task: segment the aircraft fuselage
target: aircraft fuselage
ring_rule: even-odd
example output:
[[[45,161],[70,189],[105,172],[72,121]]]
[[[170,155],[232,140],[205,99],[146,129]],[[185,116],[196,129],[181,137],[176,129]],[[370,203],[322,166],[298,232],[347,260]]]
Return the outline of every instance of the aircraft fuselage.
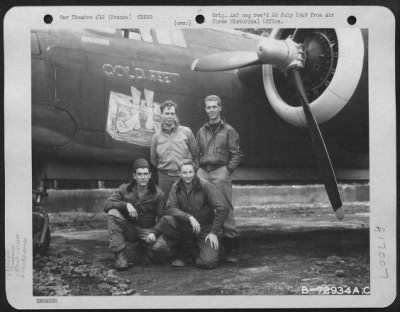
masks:
[[[268,103],[262,85],[261,66],[255,66],[246,70],[211,73],[194,72],[189,68],[195,58],[213,53],[237,49],[253,51],[258,43],[254,38],[211,30],[186,29],[174,44],[137,40],[114,35],[106,35],[93,31],[32,31],[32,137],[34,158],[57,164],[76,164],[75,169],[86,164],[97,167],[97,177],[113,178],[111,167],[129,166],[136,157],[149,157],[150,138],[160,127],[159,104],[168,99],[178,102],[178,116],[181,124],[189,126],[195,134],[206,120],[203,104],[204,97],[210,94],[218,94],[223,100],[223,116],[239,132],[241,139],[241,148],[245,155],[240,168],[254,168],[304,170],[316,167],[309,136],[307,130],[289,125],[276,114]],[[321,126],[334,167],[338,169],[368,169],[368,103],[366,70],[364,70],[359,87],[351,100],[339,114]],[[53,172],[54,178],[64,178],[68,177],[83,178],[88,174],[77,169],[74,175],[65,169]],[[116,170],[116,175],[122,171]]]

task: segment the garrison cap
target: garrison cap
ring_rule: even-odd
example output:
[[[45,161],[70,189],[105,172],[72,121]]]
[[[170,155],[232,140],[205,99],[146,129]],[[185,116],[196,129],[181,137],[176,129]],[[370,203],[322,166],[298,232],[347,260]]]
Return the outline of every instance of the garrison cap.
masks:
[[[133,164],[133,168],[132,166],[133,172],[136,172],[137,169],[142,168],[148,168],[149,170],[150,166],[149,163],[146,159],[142,158],[140,158],[136,160],[135,161]]]

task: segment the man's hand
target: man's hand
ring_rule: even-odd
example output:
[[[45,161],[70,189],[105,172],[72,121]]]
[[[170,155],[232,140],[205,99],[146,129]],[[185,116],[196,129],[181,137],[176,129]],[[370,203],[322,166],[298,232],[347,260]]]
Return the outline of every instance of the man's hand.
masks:
[[[211,233],[210,233],[206,236],[205,241],[206,243],[208,239],[209,240],[212,248],[217,249],[219,248],[219,243],[218,238],[215,234]]]
[[[196,219],[192,216],[191,217],[190,215],[189,220],[191,224],[193,229],[193,233],[198,234],[199,234],[201,229],[200,225]]]
[[[151,233],[147,235],[145,239],[146,243],[150,244],[155,242],[156,240],[156,235],[153,233]]]
[[[127,207],[128,215],[129,213],[130,217],[135,218],[138,216],[137,212],[133,205],[131,203],[127,203]]]

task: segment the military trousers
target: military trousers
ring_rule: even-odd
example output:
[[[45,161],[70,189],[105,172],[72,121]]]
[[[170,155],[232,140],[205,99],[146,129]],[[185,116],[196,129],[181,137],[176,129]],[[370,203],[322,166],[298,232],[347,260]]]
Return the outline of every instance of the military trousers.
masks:
[[[161,234],[154,243],[146,243],[146,237],[152,232],[152,228],[143,228],[128,220],[116,209],[111,209],[107,216],[107,223],[109,244],[109,248],[114,252],[120,252],[126,248],[126,242],[139,242],[149,250],[148,254],[153,256],[155,255],[168,254],[170,250],[166,244],[164,239]]]
[[[225,203],[229,208],[229,212],[227,217],[223,225],[223,236],[230,238],[234,238],[239,237],[239,233],[234,216],[234,210],[232,202],[232,180],[231,175],[229,171],[226,166],[222,166],[214,170],[207,171],[200,167],[197,172],[197,174],[199,177],[209,181],[217,188],[222,195]]]
[[[194,244],[197,248],[195,258],[195,265],[201,268],[208,269],[214,269],[218,264],[220,250],[212,247],[209,240],[205,241],[205,238],[209,233],[211,226],[202,226],[199,235],[195,235],[189,221],[178,220],[176,217],[170,216],[163,216],[160,221],[160,229],[169,247],[172,249],[177,246],[184,246],[187,248],[191,248]]]
[[[165,195],[165,198],[168,199],[169,194],[172,187],[172,184],[179,179],[179,176],[171,176],[162,171],[158,170],[157,175],[158,173],[158,185]]]

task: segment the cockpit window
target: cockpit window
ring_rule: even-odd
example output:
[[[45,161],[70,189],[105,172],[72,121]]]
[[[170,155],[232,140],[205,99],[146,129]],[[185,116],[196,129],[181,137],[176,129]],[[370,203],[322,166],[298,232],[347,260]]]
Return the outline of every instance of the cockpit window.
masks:
[[[170,45],[182,47],[186,47],[185,39],[181,30],[180,29],[152,28],[136,28],[132,29],[122,29],[121,31],[122,37],[132,40],[136,40],[148,42],[156,42],[160,44]]]
[[[136,40],[142,40],[139,29],[123,29],[122,32],[124,38],[126,38]]]
[[[174,29],[170,31],[172,39],[172,43],[177,46],[186,47],[186,43],[182,32],[180,29]]]
[[[155,41],[153,39],[152,33],[150,28],[142,28],[141,30],[140,28],[142,39],[143,41],[147,42],[151,42]]]
[[[131,39],[137,40],[141,40],[141,38],[140,34],[132,31],[131,31],[129,32],[128,33],[128,38]]]
[[[186,43],[182,32],[180,29],[173,29],[157,28],[155,31],[157,37],[157,41],[161,44],[173,45],[175,46],[186,47]]]
[[[157,28],[156,31],[157,41],[162,44],[171,44],[171,40],[169,30],[164,28]]]

